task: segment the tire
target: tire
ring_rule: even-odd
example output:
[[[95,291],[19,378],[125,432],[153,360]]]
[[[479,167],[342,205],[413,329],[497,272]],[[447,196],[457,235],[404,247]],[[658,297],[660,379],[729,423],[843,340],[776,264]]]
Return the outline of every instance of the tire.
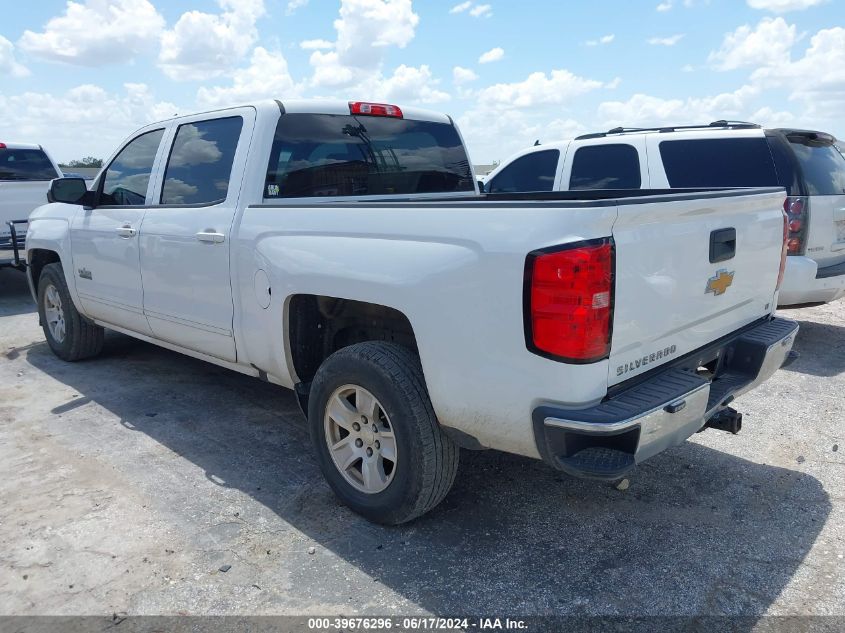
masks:
[[[103,347],[104,329],[92,323],[79,314],[70,297],[61,263],[50,263],[43,268],[38,283],[38,310],[43,331],[48,344],[56,356],[66,361],[73,362],[98,355]]]
[[[308,417],[311,436],[323,475],[339,499],[354,511],[375,522],[396,525],[410,521],[426,513],[440,503],[452,487],[458,467],[459,448],[440,428],[431,405],[418,356],[400,345],[384,342],[365,342],[346,347],[334,353],[322,363],[311,386]],[[346,416],[350,411],[344,408],[342,416],[329,415],[329,407],[334,404],[333,413],[342,397],[351,407],[351,419],[358,419],[358,405],[366,409],[371,404],[364,399],[369,394],[375,399],[375,424],[382,431],[370,433],[365,426],[359,433],[353,430],[338,441],[335,431],[344,431],[336,420]],[[359,452],[374,449],[378,473],[370,478],[369,492],[364,472],[366,463],[372,465],[374,461],[360,454],[360,476],[356,462],[344,472],[335,461],[340,452],[329,448],[329,442],[338,445],[351,438],[356,443],[363,438]],[[393,437],[393,464],[388,457],[391,432]],[[383,482],[385,472],[388,480],[384,489],[377,489]],[[385,444],[378,447],[379,436]]]

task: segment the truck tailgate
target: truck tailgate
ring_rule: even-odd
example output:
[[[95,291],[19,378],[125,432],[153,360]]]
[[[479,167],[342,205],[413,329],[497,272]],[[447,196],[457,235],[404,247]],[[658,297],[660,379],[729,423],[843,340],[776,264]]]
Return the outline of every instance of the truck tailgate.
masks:
[[[609,367],[609,385],[615,385],[708,344],[771,313],[776,301],[776,288],[783,242],[783,191],[762,190],[756,193],[722,192],[707,195],[681,196],[675,201],[649,202],[645,199],[620,201],[613,233],[616,246],[616,276],[612,339]]]
[[[8,239],[10,231],[7,222],[15,220],[26,220],[35,208],[47,202],[46,194],[50,183],[43,181],[0,181],[0,238],[4,237]],[[18,229],[21,233],[26,229],[19,225]]]

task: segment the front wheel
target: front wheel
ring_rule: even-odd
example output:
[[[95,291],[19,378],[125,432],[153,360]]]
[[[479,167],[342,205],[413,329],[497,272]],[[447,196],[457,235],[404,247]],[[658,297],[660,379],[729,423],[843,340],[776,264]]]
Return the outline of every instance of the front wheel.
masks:
[[[309,427],[320,467],[331,488],[343,502],[356,512],[378,523],[398,524],[413,520],[435,507],[450,490],[457,472],[459,449],[442,431],[432,409],[418,358],[406,348],[392,343],[366,342],[346,347],[332,354],[321,366],[312,384],[309,402]]]
[[[104,329],[90,322],[80,315],[73,303],[67,287],[62,266],[58,263],[52,263],[45,266],[39,278],[38,289],[38,302],[39,316],[46,340],[54,353],[60,358],[67,361],[75,361],[98,355],[103,346]]]

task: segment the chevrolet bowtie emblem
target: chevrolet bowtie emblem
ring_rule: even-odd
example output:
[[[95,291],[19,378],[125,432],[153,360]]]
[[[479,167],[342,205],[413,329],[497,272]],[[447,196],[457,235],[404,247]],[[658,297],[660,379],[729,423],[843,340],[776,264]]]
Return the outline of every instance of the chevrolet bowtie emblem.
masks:
[[[717,271],[716,275],[709,279],[706,286],[705,293],[712,293],[716,296],[724,294],[726,291],[732,284],[734,276],[734,272],[728,272],[725,268]]]

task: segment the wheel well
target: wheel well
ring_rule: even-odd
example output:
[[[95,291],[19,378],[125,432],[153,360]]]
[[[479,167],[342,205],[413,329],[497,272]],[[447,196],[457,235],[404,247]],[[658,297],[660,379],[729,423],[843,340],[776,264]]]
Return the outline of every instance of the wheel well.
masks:
[[[51,263],[60,263],[60,256],[54,251],[43,249],[33,249],[30,253],[29,267],[31,272],[31,276],[34,288],[37,290],[40,277],[42,271],[45,266]]]
[[[374,340],[396,342],[417,353],[417,344],[411,324],[405,315],[396,309],[377,304],[326,296],[308,295],[295,295],[290,300],[288,314],[288,338],[293,367],[300,382],[307,383],[311,381],[323,360],[339,349],[356,343]]]

